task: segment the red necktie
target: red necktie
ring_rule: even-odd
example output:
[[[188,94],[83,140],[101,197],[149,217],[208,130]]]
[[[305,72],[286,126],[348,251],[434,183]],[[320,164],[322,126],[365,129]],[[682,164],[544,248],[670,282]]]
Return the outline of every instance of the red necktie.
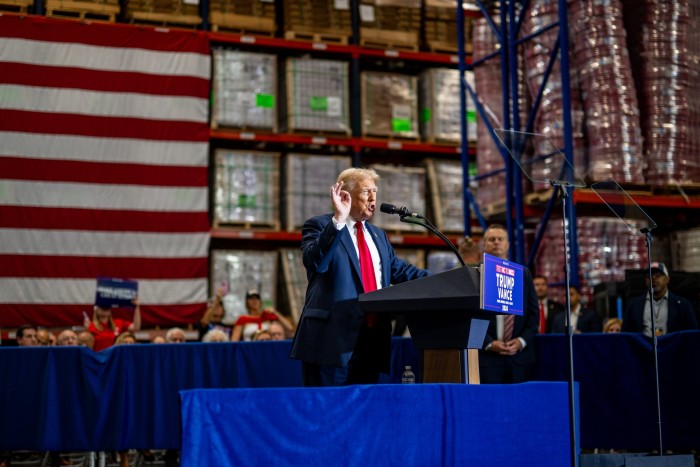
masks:
[[[515,316],[510,314],[505,316],[504,321],[504,325],[503,342],[507,342],[512,339],[513,335],[514,326],[514,322]]]
[[[546,318],[544,310],[544,306],[543,302],[539,302],[539,330],[540,334],[545,334],[546,332]]]
[[[355,226],[356,230],[360,267],[363,285],[365,293],[377,290],[377,285],[373,261],[364,235],[363,226],[361,222],[356,222]],[[373,326],[376,320],[376,316],[373,314],[367,314],[365,317],[367,323],[369,327]]]

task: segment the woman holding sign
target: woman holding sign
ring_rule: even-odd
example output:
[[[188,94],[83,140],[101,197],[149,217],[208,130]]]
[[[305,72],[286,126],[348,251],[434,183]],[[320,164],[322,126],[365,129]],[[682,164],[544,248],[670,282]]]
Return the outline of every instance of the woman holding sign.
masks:
[[[94,351],[99,351],[112,346],[119,335],[125,332],[134,332],[140,330],[141,326],[141,317],[138,297],[133,300],[134,309],[133,322],[114,318],[110,308],[103,308],[95,305],[92,320],[84,312],[84,325],[95,338]]]

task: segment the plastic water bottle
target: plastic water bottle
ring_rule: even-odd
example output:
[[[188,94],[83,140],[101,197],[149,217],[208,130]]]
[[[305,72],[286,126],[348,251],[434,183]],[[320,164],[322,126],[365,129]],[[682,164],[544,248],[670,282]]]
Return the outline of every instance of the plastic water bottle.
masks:
[[[412,370],[412,366],[405,366],[405,369],[403,373],[401,378],[402,384],[414,384],[415,382],[415,375]]]

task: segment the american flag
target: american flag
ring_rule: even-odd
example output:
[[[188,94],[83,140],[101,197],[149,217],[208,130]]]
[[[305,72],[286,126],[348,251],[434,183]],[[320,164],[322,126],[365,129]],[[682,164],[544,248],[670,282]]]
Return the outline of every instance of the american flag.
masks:
[[[204,33],[2,15],[0,19],[0,327],[13,327],[28,323],[46,326],[82,325],[82,312],[92,310],[98,276],[137,280],[144,325],[193,323],[203,311],[207,298],[209,230],[208,213],[208,104],[210,73],[209,40]]]

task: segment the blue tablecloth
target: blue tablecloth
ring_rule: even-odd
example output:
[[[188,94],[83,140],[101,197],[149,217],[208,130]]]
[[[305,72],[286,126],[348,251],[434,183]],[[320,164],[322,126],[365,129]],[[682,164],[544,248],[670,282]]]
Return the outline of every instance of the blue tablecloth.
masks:
[[[91,450],[117,450],[129,448],[178,448],[181,442],[179,390],[199,388],[301,387],[299,362],[289,359],[290,341],[253,343],[150,345],[121,346],[96,354],[80,348],[0,348],[0,374],[4,376],[0,389],[0,449]],[[575,373],[581,392],[581,447],[648,449],[657,446],[657,427],[651,345],[639,335],[629,334],[611,335],[575,335]],[[700,445],[700,391],[700,330],[663,336],[659,340],[659,356],[664,444],[668,449],[683,449]],[[566,339],[563,335],[538,336],[535,343],[538,356],[536,379],[543,381],[567,381]],[[417,353],[409,339],[394,339],[391,376],[382,382],[399,382],[404,365],[413,365],[421,379]]]

